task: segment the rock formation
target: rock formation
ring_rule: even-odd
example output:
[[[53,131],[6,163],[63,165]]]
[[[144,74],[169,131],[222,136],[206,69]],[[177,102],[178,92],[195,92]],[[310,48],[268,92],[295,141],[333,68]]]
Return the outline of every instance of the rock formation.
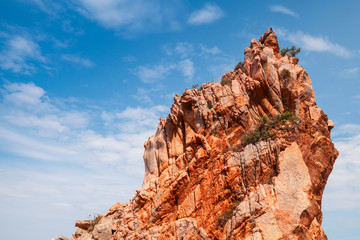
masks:
[[[142,187],[129,202],[115,204],[104,214],[91,221],[77,221],[77,232],[72,236],[72,240],[149,239],[238,239],[255,240],[294,239],[327,239],[321,225],[322,220],[321,203],[324,188],[338,153],[330,139],[330,134],[333,124],[316,104],[311,80],[305,70],[297,64],[298,59],[288,56],[282,57],[279,53],[277,38],[273,30],[269,29],[258,41],[253,39],[250,46],[245,49],[243,62],[239,63],[235,70],[223,75],[221,83],[212,83],[204,84],[198,89],[186,89],[182,96],[176,94],[170,113],[165,120],[161,118],[156,133],[144,143],[145,176]]]

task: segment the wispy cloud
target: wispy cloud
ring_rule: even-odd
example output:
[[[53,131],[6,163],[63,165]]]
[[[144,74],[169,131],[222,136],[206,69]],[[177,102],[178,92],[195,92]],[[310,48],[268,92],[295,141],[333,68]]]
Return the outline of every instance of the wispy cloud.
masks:
[[[90,68],[94,66],[95,65],[90,59],[81,57],[75,55],[65,54],[66,55],[62,55],[61,58],[62,59],[69,62],[78,64],[83,66],[87,68]]]
[[[127,159],[141,158],[141,154],[135,156],[128,152],[132,147],[134,151],[142,152],[143,141],[150,135],[149,130],[154,130],[158,121],[159,113],[167,111],[164,106],[155,106],[149,109],[145,108],[128,108],[124,110],[111,112],[91,109],[80,111],[68,106],[61,106],[55,105],[53,100],[49,98],[44,90],[32,83],[24,84],[13,83],[4,85],[1,90],[3,98],[0,107],[2,114],[0,118],[0,133],[1,151],[10,152],[17,155],[54,161],[62,161],[83,163],[88,166],[97,165],[101,162],[118,162],[127,161]],[[95,129],[91,128],[100,120],[105,124]],[[97,130],[106,130],[115,132],[104,135]],[[132,134],[134,141],[127,139]],[[10,146],[17,146],[16,148]]]
[[[145,104],[149,104],[149,105],[153,104],[153,101],[150,95],[151,92],[155,92],[153,91],[155,90],[146,88],[140,87],[137,88],[137,93],[131,96],[136,100]]]
[[[347,77],[354,77],[358,76],[358,74],[360,70],[360,68],[358,67],[351,67],[353,68],[348,68],[343,70],[344,75]]]
[[[46,58],[42,55],[40,47],[37,42],[30,35],[24,34],[1,34],[5,39],[5,43],[0,54],[0,67],[4,70],[8,70],[12,71],[16,73],[30,74],[36,71],[37,68],[34,66],[33,62],[45,62]]]
[[[334,211],[338,210],[342,211],[347,210],[360,210],[359,201],[360,203],[360,162],[357,160],[360,153],[360,124],[348,124],[337,127],[333,135],[338,137],[334,137],[334,143],[340,154],[335,163],[333,171],[330,176],[323,196],[328,200],[323,202],[324,211]]]
[[[109,125],[115,126],[123,132],[128,133],[140,132],[145,131],[157,125],[159,117],[159,115],[163,113],[168,111],[167,107],[162,105],[159,105],[148,108],[136,107],[135,108],[127,107],[125,110],[117,112],[102,112],[102,119]]]
[[[140,66],[135,69],[132,70],[133,74],[137,76],[142,82],[147,83],[153,83],[158,82],[164,79],[172,73],[172,72],[177,71],[181,73],[186,79],[187,80],[191,80],[194,76],[196,70],[193,62],[191,59],[187,58],[176,62],[165,64],[161,63],[149,66]]]
[[[348,135],[353,136],[357,134],[360,134],[360,125],[358,124],[343,124],[345,125],[337,126],[335,130],[332,134],[335,137],[339,138],[345,136],[343,135]]]
[[[163,46],[162,48],[165,53],[166,54],[170,56],[174,55],[178,55],[182,58],[186,58],[190,56],[192,56],[197,53],[196,52],[195,47],[193,43],[185,42],[181,42],[174,44],[168,44]]]
[[[56,48],[64,48],[64,49],[69,47],[69,41],[65,40],[62,41],[57,39],[53,39],[54,45]]]
[[[59,104],[47,95],[46,91],[33,83],[6,83],[1,88],[0,111],[0,151],[3,157],[1,162],[0,179],[0,203],[8,216],[12,216],[17,211],[21,211],[22,216],[28,216],[43,222],[55,218],[65,223],[69,222],[68,226],[57,226],[59,232],[49,231],[40,238],[48,239],[57,234],[69,234],[74,231],[73,226],[73,219],[84,219],[88,214],[105,212],[106,208],[118,201],[126,202],[140,185],[144,174],[143,153],[143,142],[155,132],[159,116],[164,115],[169,111],[167,107],[161,105],[148,108],[136,107],[110,111],[103,109],[86,108],[79,111],[75,102]],[[21,164],[11,167],[20,158]],[[3,226],[11,226],[7,222],[1,222]],[[10,231],[5,231],[4,235],[9,237]],[[36,228],[36,224],[26,223],[30,226]],[[32,235],[31,239],[37,238]],[[66,219],[69,214],[71,218]]]
[[[343,57],[347,57],[351,56],[350,51],[344,47],[336,43],[331,42],[327,37],[321,36],[314,36],[300,31],[296,32],[288,32],[282,29],[275,29],[279,37],[283,38],[292,43],[302,48],[302,50],[318,52],[327,52],[339,56]]]
[[[62,24],[61,27],[62,25],[62,30],[67,33],[69,33],[77,35],[82,35],[86,32],[84,30],[78,27],[74,26],[72,22],[70,20],[66,19],[67,20],[63,20]]]
[[[337,67],[332,69],[331,71],[333,75],[339,78],[344,79],[353,79],[358,77],[360,72],[360,67],[352,67],[342,68],[339,66]]]
[[[5,85],[1,91],[4,97],[4,100],[15,104],[23,106],[27,104],[33,105],[37,105],[41,103],[41,102],[45,103],[46,99],[41,99],[44,97],[45,91],[41,88],[32,83],[24,84],[26,83],[12,83],[14,84],[9,84]]]
[[[215,46],[211,48],[209,48],[202,44],[200,44],[201,54],[208,54],[215,55],[220,54],[223,52],[216,46]]]
[[[226,58],[224,59],[219,59],[217,64],[211,64],[208,66],[208,70],[212,75],[213,81],[220,81],[221,79],[222,74],[233,70],[236,64],[236,61],[232,58]]]
[[[133,56],[130,55],[122,57],[122,60],[126,62],[131,63],[135,62],[138,60]]]
[[[30,0],[30,2],[34,4],[42,11],[48,14],[53,15],[54,15],[60,11],[63,10],[63,6],[58,2],[51,0]]]
[[[190,59],[186,59],[181,61],[180,61],[178,65],[179,70],[181,71],[184,77],[186,77],[187,80],[191,80],[192,79],[194,75],[196,70],[194,66],[194,64]]]
[[[103,26],[103,27],[116,30],[132,32],[143,31],[156,30],[155,27],[167,25],[171,28],[177,25],[175,15],[176,11],[174,11],[178,6],[180,2],[174,1],[144,0],[133,1],[121,0],[93,1],[95,0],[77,0],[75,3],[75,8],[79,13]]]
[[[164,79],[172,70],[176,68],[176,64],[156,64],[158,65],[148,66],[140,66],[136,68],[133,72],[142,82],[147,83],[151,83]]]
[[[299,17],[299,15],[291,10],[282,5],[271,5],[270,7],[270,11],[275,12],[281,13],[295,17]]]
[[[188,23],[192,25],[198,25],[209,24],[214,22],[218,20],[224,16],[224,12],[223,11],[220,7],[215,4],[211,3],[207,3],[202,9],[192,12],[188,20]]]
[[[164,90],[164,85],[158,83],[154,86],[150,87],[143,88],[145,87],[138,87],[137,90],[136,94],[132,95],[133,98],[144,104],[151,106],[153,105],[153,100],[155,96],[159,96],[161,90]]]
[[[186,81],[193,80],[195,76],[197,65],[205,64],[209,68],[207,68],[214,79],[218,79],[220,75],[224,72],[229,71],[233,69],[235,65],[235,61],[233,57],[223,52],[219,47],[215,46],[210,47],[204,44],[198,43],[198,44],[187,42],[180,42],[173,44],[167,44],[161,47],[162,49],[168,57],[167,61],[172,68],[165,74],[169,74],[175,71],[179,71],[184,77]],[[149,69],[157,69],[157,66],[150,66]],[[158,71],[156,72],[160,73],[163,71]]]
[[[203,44],[195,44],[187,42],[178,42],[180,43],[172,44],[168,44],[163,46],[162,48],[165,53],[169,56],[179,56],[184,59],[190,57],[196,56],[213,55],[218,55],[222,53],[222,52],[217,46],[209,47]]]
[[[88,124],[88,113],[71,110],[73,111],[62,111],[53,104],[51,103],[44,90],[32,83],[13,83],[11,84],[6,84],[1,90],[3,98],[1,109],[5,111],[1,118],[4,121],[9,123],[13,126],[30,129],[33,134],[45,137],[54,137],[67,133],[72,130],[79,129],[84,129]],[[13,135],[16,139],[17,134]],[[21,137],[23,140],[27,138]],[[11,136],[11,133],[6,135]]]

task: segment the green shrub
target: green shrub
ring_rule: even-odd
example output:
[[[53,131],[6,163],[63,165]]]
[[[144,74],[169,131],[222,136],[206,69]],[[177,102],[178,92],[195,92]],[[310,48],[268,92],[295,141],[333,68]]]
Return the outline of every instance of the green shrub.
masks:
[[[289,82],[291,79],[291,72],[287,69],[284,68],[280,73],[280,80],[285,83]]]
[[[267,123],[270,121],[267,115],[265,115],[259,119],[260,123],[266,124]]]
[[[192,87],[192,89],[199,89],[199,85],[197,84],[193,84]]]
[[[280,114],[279,114],[274,117],[270,119],[266,115],[259,119],[259,122],[255,129],[256,130],[251,131],[244,135],[242,142],[243,147],[244,147],[249,144],[254,144],[262,140],[271,139],[273,139],[276,135],[276,128],[277,128],[289,121],[293,122],[298,119],[292,112],[288,111],[285,112]],[[282,130],[284,130],[288,131],[291,129],[287,128],[286,128]]]
[[[242,142],[243,144],[243,146],[245,146],[249,144],[256,144],[254,143],[261,141],[259,140],[264,140],[269,138],[273,138],[273,136],[270,131],[270,124],[260,124],[254,131],[247,133],[244,137]]]
[[[293,57],[295,57],[301,50],[301,48],[297,48],[294,46],[290,47],[292,48],[287,48],[289,47],[281,49],[281,56],[283,56],[283,57],[287,55]]]
[[[93,226],[95,226],[99,223],[102,218],[102,217],[103,216],[100,215],[96,216],[96,217],[93,221]]]
[[[283,113],[276,116],[275,116],[273,121],[275,121],[279,126],[279,124],[283,125],[287,122],[289,121],[293,121],[298,119],[292,112],[288,111],[287,111]]]
[[[230,87],[231,83],[232,79],[231,79],[227,77],[223,77],[221,80],[221,82],[220,82],[222,86],[229,85]]]
[[[220,227],[224,226],[228,220],[232,217],[233,213],[234,212],[236,208],[240,203],[239,201],[236,201],[234,202],[226,208],[224,212],[218,217],[217,222]]]
[[[240,61],[236,66],[235,65],[234,71],[238,71],[236,70],[241,69],[241,71],[245,73],[245,70],[243,62]]]
[[[102,218],[102,215],[98,215],[94,214],[93,216],[93,220],[91,220],[91,225],[87,231],[89,232],[93,231],[94,227],[99,223]],[[89,217],[91,216],[90,214]]]

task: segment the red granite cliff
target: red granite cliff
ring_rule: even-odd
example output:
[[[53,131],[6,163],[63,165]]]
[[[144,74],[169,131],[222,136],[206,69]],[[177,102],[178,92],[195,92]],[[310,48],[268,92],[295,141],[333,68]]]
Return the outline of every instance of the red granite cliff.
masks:
[[[324,188],[338,153],[329,137],[333,125],[326,115],[316,104],[311,80],[305,70],[297,64],[298,59],[280,55],[277,37],[270,28],[258,40],[252,39],[250,47],[245,48],[244,61],[237,66],[235,71],[224,74],[221,83],[212,83],[204,84],[198,89],[188,89],[181,95],[176,95],[169,115],[159,123],[156,133],[145,142],[144,162],[146,170],[142,187],[129,202],[116,204],[94,221],[77,221],[78,228],[71,240],[148,239],[244,239],[248,240],[299,239],[327,239],[321,225],[322,219],[321,204]]]

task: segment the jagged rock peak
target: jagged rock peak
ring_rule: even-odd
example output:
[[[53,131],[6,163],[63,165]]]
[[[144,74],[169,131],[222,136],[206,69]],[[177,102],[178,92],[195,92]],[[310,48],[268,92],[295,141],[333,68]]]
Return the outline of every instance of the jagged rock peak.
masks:
[[[71,239],[76,240],[99,239],[230,239],[263,240],[284,239],[328,239],[321,227],[322,218],[321,205],[322,193],[338,153],[330,139],[330,132],[333,124],[316,104],[311,80],[305,70],[297,64],[298,60],[287,56],[281,57],[276,35],[270,27],[258,41],[252,40],[250,46],[245,49],[243,62],[239,63],[235,70],[224,74],[221,83],[213,83],[203,84],[200,89],[186,89],[182,95],[176,95],[169,115],[160,121],[155,134],[146,141],[144,154],[145,174],[142,188],[137,190],[134,197],[128,202],[114,204],[109,211],[90,223],[82,221],[77,222],[78,229]]]
[[[273,49],[275,54],[279,53],[279,47],[276,34],[275,33],[272,29],[273,28],[269,28],[261,37],[260,36],[259,43],[269,47]]]

